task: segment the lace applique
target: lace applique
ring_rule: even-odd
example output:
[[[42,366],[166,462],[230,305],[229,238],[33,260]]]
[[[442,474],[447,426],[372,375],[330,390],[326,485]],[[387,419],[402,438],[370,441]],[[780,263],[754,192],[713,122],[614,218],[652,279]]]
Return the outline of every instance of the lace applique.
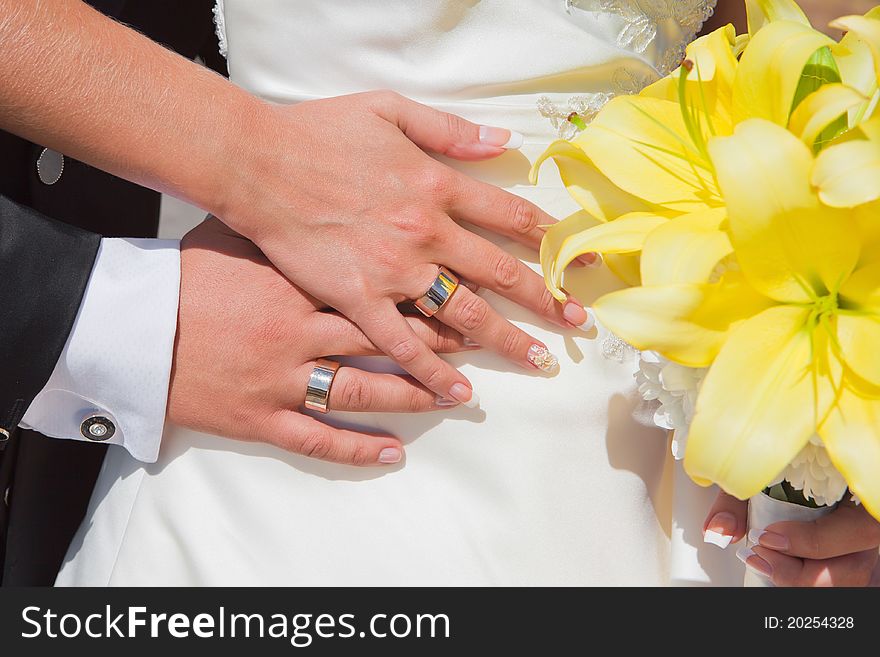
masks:
[[[228,54],[228,48],[226,34],[224,7],[223,0],[216,0],[213,10],[215,29],[219,45],[219,52],[225,59]]]
[[[582,123],[589,123],[607,102],[616,95],[633,95],[679,66],[685,55],[687,45],[696,37],[703,25],[714,13],[717,0],[564,0],[565,9],[568,13],[577,10],[612,13],[624,19],[624,25],[616,39],[618,46],[640,55],[644,53],[657,37],[662,23],[674,20],[680,27],[682,32],[681,39],[667,48],[660,56],[654,74],[638,74],[624,67],[618,68],[612,75],[612,92],[581,95],[570,98],[567,103],[553,103],[546,95],[538,99],[538,108],[541,115],[550,120],[560,139],[572,139],[581,127],[571,120],[576,114]]]

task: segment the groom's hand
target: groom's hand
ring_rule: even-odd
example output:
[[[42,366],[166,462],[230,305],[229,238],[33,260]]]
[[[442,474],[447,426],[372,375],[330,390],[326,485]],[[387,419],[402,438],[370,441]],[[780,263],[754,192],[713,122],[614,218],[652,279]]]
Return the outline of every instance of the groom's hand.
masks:
[[[544,318],[566,328],[585,326],[590,316],[574,298],[564,307],[553,299],[540,276],[507,252],[456,223],[463,220],[537,249],[551,217],[524,199],[473,179],[429,157],[425,151],[467,161],[497,157],[522,139],[506,130],[478,126],[456,116],[431,109],[390,92],[373,92],[285,106],[267,105],[254,116],[245,153],[238,153],[235,162],[217,164],[227,179],[222,206],[214,213],[237,231],[249,237],[290,280],[350,318],[383,351],[439,396],[470,402],[471,385],[457,370],[437,357],[398,312],[395,304],[424,296],[443,265],[465,279],[503,295]],[[436,318],[524,367],[534,366],[529,354],[545,346],[505,320],[481,298],[461,289]]]
[[[389,435],[371,435],[333,428],[301,412],[310,375],[317,359],[332,356],[380,354],[356,326],[285,280],[253,244],[212,218],[185,236],[181,246],[181,296],[168,407],[168,420],[195,429],[242,440],[266,442],[309,456],[337,462],[363,466],[397,463],[403,455],[400,440]],[[450,409],[450,404],[438,403],[437,397],[409,377],[370,373],[350,367],[340,367],[330,390],[329,406],[332,411],[384,412],[423,412]],[[409,318],[406,325],[433,350],[447,353],[473,349],[461,335],[432,320]]]

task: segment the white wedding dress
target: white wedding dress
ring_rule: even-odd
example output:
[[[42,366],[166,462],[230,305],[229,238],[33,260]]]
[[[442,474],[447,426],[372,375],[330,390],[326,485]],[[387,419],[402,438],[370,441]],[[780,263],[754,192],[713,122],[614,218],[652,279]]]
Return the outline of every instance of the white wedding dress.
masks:
[[[497,310],[546,343],[560,359],[561,371],[553,378],[527,372],[488,352],[448,357],[471,380],[482,401],[481,409],[418,415],[346,415],[335,420],[393,432],[407,442],[406,463],[394,468],[358,469],[314,461],[268,446],[233,442],[168,425],[158,463],[144,467],[121,449],[110,449],[87,515],[57,580],[60,585],[658,585],[680,582],[736,583],[741,574],[716,547],[703,548],[699,528],[713,495],[686,482],[670,456],[665,434],[636,420],[640,404],[634,381],[635,353],[605,333],[562,333],[513,304],[486,293]],[[482,124],[504,126],[525,134],[525,147],[488,163],[450,165],[529,199],[561,219],[577,209],[549,165],[537,187],[527,184],[529,165],[565,127],[559,117],[596,108],[611,94],[634,91],[674,65],[714,4],[707,0],[400,0],[332,2],[325,0],[224,0],[216,12],[233,82],[256,94],[283,104],[386,87]],[[620,284],[606,271],[578,270],[567,279],[568,288],[586,303]],[[536,268],[535,255],[495,235],[492,239]],[[385,361],[373,359],[369,367],[389,367]]]

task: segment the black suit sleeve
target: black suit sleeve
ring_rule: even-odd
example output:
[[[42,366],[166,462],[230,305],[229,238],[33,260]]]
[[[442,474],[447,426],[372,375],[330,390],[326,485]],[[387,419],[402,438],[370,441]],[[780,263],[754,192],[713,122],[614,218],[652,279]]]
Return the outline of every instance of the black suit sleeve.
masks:
[[[29,208],[16,204],[0,195],[0,428],[10,433],[16,428],[30,404],[49,378],[63,349],[76,317],[100,245],[100,236],[50,219]]]

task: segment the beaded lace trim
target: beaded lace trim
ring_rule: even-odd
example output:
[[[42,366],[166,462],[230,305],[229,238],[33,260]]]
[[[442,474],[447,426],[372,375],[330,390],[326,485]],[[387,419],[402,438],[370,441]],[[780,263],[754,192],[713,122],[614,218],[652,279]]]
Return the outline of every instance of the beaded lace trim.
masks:
[[[576,11],[607,12],[624,18],[624,25],[616,39],[617,46],[642,55],[656,38],[661,24],[667,21],[675,21],[682,29],[682,40],[668,47],[661,55],[654,74],[638,75],[622,66],[612,74],[612,92],[586,94],[570,97],[566,103],[554,103],[546,95],[538,99],[538,111],[550,121],[561,139],[572,139],[580,128],[569,119],[576,113],[584,123],[589,123],[607,102],[616,95],[634,95],[648,85],[673,71],[684,58],[687,45],[693,40],[707,20],[713,15],[717,0],[564,0],[565,10],[569,13]]]
[[[228,53],[228,47],[226,33],[224,7],[223,0],[216,0],[213,10],[214,21],[215,29],[219,44],[219,52],[223,57],[227,57]]]

